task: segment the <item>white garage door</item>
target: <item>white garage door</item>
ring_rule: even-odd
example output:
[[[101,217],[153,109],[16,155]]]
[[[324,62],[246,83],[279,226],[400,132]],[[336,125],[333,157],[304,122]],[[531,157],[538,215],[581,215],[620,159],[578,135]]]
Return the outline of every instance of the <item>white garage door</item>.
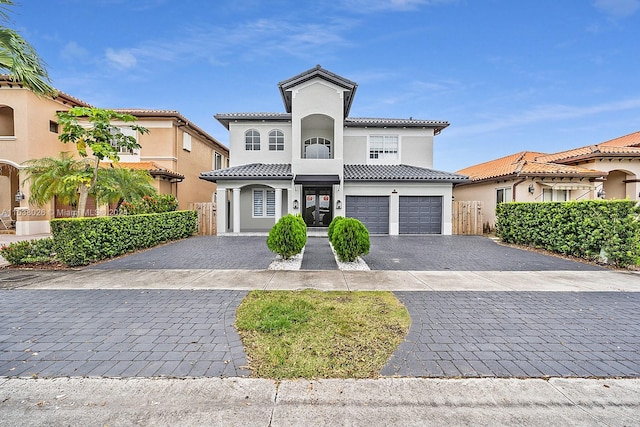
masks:
[[[346,216],[358,219],[366,226],[370,234],[388,234],[389,230],[389,196],[346,196]]]
[[[399,234],[442,234],[442,196],[400,196],[399,205]]]

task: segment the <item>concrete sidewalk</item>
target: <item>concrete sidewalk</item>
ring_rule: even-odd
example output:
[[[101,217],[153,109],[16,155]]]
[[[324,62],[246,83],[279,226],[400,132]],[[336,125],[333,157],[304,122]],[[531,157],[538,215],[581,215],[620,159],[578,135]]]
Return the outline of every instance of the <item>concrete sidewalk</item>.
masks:
[[[594,379],[427,379],[329,380],[287,380],[279,382],[263,379],[121,379],[61,378],[49,380],[0,380],[0,426],[16,426],[63,425],[72,426],[124,426],[133,425],[178,426],[213,425],[236,426],[384,426],[463,425],[496,426],[502,425],[571,426],[629,426],[637,424],[640,407],[640,380]]]
[[[166,289],[179,290],[202,289],[251,290],[257,289],[270,290],[297,290],[301,289],[340,290],[440,291],[612,291],[640,292],[640,272],[628,272],[609,270],[587,271],[339,271],[225,270],[96,270],[91,269],[54,271],[46,270],[25,270],[6,269],[0,271],[0,287],[8,288],[15,287],[31,289]]]

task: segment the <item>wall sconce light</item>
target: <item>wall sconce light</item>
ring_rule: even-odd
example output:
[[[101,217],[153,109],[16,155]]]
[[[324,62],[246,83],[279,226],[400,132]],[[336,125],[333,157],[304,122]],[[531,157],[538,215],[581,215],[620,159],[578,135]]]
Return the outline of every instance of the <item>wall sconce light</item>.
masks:
[[[24,193],[22,193],[20,189],[18,189],[15,195],[15,201],[18,202],[19,202],[25,199],[25,197]]]
[[[598,198],[603,199],[606,197],[606,193],[605,193],[604,189],[600,188],[602,189],[598,190],[597,195]]]
[[[396,194],[399,193],[395,190],[397,189],[393,189],[392,194]]]
[[[531,194],[534,194],[535,189],[533,184],[530,184],[528,188],[528,192]]]
[[[299,203],[297,199],[293,201],[293,208],[294,210],[298,210],[299,208]]]
[[[342,209],[342,204],[341,200],[337,200],[336,205],[336,209]]]

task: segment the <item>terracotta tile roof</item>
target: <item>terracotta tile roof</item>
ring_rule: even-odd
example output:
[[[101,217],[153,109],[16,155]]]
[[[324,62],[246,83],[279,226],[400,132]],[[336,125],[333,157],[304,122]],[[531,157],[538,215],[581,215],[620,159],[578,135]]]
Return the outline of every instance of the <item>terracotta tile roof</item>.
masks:
[[[607,175],[608,173],[574,166],[563,165],[538,160],[543,157],[548,156],[543,153],[524,151],[507,156],[460,170],[455,173],[469,176],[472,182],[484,181],[499,178],[525,177],[538,176],[589,177],[598,177]]]
[[[600,146],[606,146],[629,147],[640,147],[640,131],[633,133],[620,137],[598,144]]]
[[[344,181],[376,181],[380,182],[389,181],[422,181],[457,182],[467,182],[467,176],[425,168],[407,165],[344,165]]]
[[[640,157],[640,147],[612,145],[607,145],[599,144],[595,145],[587,146],[552,154],[540,156],[535,160],[543,162],[547,162],[570,163],[579,160],[589,159],[603,157]]]
[[[162,166],[152,161],[144,161],[142,162],[120,162],[116,163],[106,162],[101,162],[99,167],[118,167],[125,168],[133,170],[146,170],[153,176],[166,176],[171,178],[184,179],[185,176]]]

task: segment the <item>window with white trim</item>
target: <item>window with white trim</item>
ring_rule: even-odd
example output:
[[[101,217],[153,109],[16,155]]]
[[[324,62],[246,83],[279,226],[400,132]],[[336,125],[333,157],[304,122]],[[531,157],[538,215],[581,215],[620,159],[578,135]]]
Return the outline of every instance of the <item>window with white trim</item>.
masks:
[[[212,165],[214,170],[217,170],[222,168],[222,157],[220,153],[214,152],[213,165]]]
[[[369,135],[369,159],[376,160],[398,160],[399,146],[399,139],[398,135]]]
[[[284,134],[281,130],[272,130],[269,134],[269,151],[284,151]]]
[[[253,189],[253,218],[275,217],[275,190],[263,189]]]
[[[185,132],[183,132],[183,150],[189,151],[190,153],[192,146],[192,142],[191,135]]]
[[[135,155],[139,154],[139,149],[128,148],[123,146],[118,145],[118,143],[115,139],[110,142],[112,146],[118,149],[118,155]],[[118,131],[124,135],[135,139],[136,143],[138,142],[138,132],[130,127],[124,127],[122,128],[117,128],[113,129],[114,132]]]
[[[543,188],[543,196],[542,201],[555,201],[564,202],[569,200],[568,190],[564,189],[562,190],[558,190],[550,188]]]
[[[332,145],[331,141],[325,138],[319,137],[314,137],[308,139],[304,141],[303,150],[303,158],[310,159],[328,159],[332,158]]]
[[[505,188],[500,188],[496,189],[496,205],[502,203],[511,201],[511,190],[510,186]]]
[[[260,133],[255,129],[250,129],[245,132],[245,150],[260,150]]]

